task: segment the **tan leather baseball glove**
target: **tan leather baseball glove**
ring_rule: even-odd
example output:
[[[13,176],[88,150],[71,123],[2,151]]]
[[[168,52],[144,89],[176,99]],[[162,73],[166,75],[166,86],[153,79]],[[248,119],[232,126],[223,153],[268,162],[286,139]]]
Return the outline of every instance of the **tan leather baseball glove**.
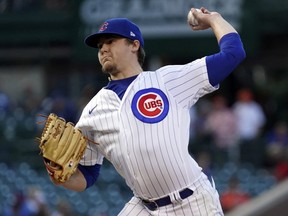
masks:
[[[74,127],[74,124],[70,122],[66,122],[63,118],[59,117],[55,114],[51,113],[47,118],[41,137],[37,139],[40,144],[39,146],[41,151],[40,153],[43,157],[46,168],[49,175],[53,177],[57,181],[62,182],[66,182],[76,170],[80,160],[83,155],[87,145],[87,140],[82,134],[81,130]]]

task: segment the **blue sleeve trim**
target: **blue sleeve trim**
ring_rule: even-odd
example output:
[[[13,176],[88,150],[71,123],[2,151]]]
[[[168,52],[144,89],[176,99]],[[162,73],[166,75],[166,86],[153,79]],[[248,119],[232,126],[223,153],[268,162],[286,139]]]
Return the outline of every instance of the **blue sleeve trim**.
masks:
[[[99,176],[100,172],[101,165],[100,164],[96,164],[92,166],[84,166],[80,164],[79,163],[78,168],[84,176],[86,180],[86,189],[93,185],[97,180]]]
[[[218,85],[222,81],[245,59],[246,55],[240,36],[236,33],[231,33],[224,35],[219,42],[220,52],[206,57],[206,61],[208,73],[209,81],[212,86],[214,86]]]

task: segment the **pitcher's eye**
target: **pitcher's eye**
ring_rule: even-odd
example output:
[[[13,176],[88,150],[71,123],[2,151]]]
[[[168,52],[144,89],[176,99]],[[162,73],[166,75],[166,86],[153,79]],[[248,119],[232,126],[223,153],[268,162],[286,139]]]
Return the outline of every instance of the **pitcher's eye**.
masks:
[[[98,43],[97,45],[98,49],[101,49],[103,47],[103,43]]]
[[[107,44],[112,44],[115,39],[116,38],[113,38],[109,39],[106,41],[104,42]]]

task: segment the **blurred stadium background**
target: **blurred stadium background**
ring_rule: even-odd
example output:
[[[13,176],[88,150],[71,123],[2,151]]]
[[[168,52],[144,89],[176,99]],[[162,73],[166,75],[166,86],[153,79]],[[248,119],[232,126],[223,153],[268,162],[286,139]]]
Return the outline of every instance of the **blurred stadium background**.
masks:
[[[41,120],[36,114],[47,114],[52,111],[75,123],[85,103],[107,82],[107,78],[100,71],[96,50],[85,47],[83,43],[85,36],[96,30],[105,19],[112,17],[127,17],[134,21],[141,27],[145,40],[146,60],[145,69],[154,69],[164,64],[180,64],[216,52],[218,48],[215,39],[209,30],[199,33],[191,32],[186,24],[186,18],[189,8],[203,6],[219,12],[236,27],[242,38],[247,54],[247,58],[228,79],[223,82],[219,91],[227,100],[231,107],[236,101],[237,90],[245,87],[253,91],[255,101],[260,104],[265,113],[266,121],[252,146],[239,147],[239,161],[228,159],[216,165],[213,160],[211,170],[220,194],[224,193],[228,187],[230,179],[236,176],[240,183],[241,190],[248,193],[251,198],[246,204],[245,210],[231,212],[231,215],[246,216],[254,216],[267,215],[262,210],[273,212],[275,216],[284,216],[287,211],[287,196],[281,195],[282,189],[275,190],[287,182],[287,157],[280,161],[284,168],[284,174],[280,177],[274,173],[278,163],[267,160],[267,136],[279,122],[288,123],[287,103],[288,88],[288,2],[280,0],[268,1],[228,0],[190,0],[117,0],[0,0],[0,186],[0,215],[7,216],[6,211],[25,198],[37,209],[31,200],[36,199],[50,212],[37,215],[60,215],[61,209],[71,210],[65,215],[95,216],[116,215],[132,195],[122,178],[114,170],[107,161],[103,167],[99,181],[96,185],[81,194],[53,186],[46,175],[35,139],[40,134],[42,127],[35,122]],[[197,154],[204,139],[193,139],[189,148],[192,155]],[[258,200],[263,195],[267,201]],[[208,146],[208,152],[214,147]],[[287,183],[283,188],[288,188]],[[286,138],[286,150],[288,145]]]

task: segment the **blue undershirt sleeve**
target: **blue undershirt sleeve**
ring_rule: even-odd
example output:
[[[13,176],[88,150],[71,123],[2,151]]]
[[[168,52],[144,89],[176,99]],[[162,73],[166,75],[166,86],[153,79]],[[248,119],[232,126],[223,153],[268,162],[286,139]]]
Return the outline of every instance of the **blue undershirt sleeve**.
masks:
[[[220,40],[219,44],[220,50],[220,52],[206,57],[206,61],[208,73],[209,81],[212,86],[216,86],[228,76],[244,59],[246,56],[246,54],[241,40],[239,34],[235,33],[231,33],[224,35]]]
[[[86,184],[86,189],[94,184],[98,178],[99,174],[100,174],[100,170],[101,166],[100,164],[96,164],[92,166],[84,166],[80,164],[79,163],[78,168],[84,176],[86,180],[87,186]]]

